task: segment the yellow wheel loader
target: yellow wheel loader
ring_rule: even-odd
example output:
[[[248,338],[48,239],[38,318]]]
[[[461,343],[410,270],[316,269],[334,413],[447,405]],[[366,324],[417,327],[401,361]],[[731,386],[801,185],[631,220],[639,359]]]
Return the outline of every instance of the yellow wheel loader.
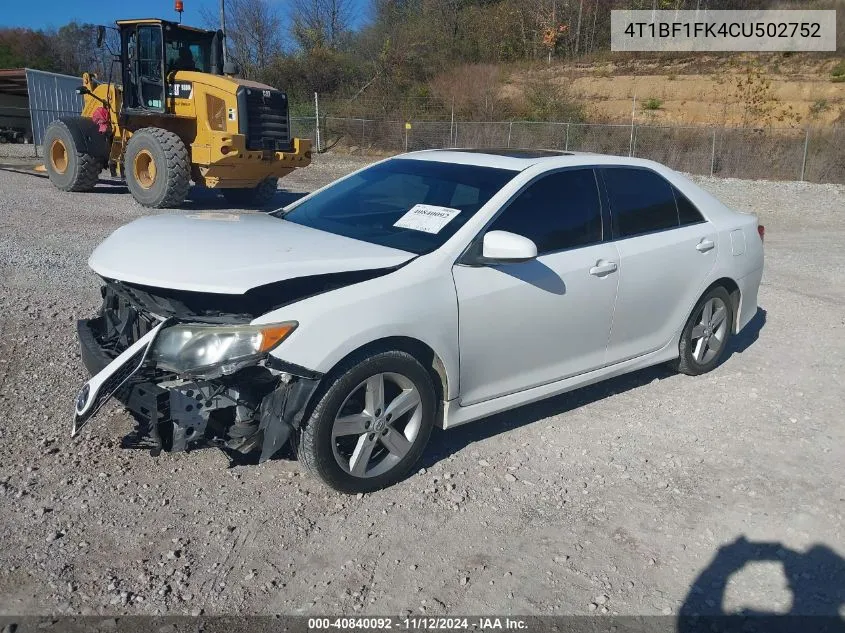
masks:
[[[264,205],[276,194],[277,179],[311,162],[310,140],[291,138],[287,94],[264,84],[237,78],[235,65],[223,64],[223,33],[196,29],[160,19],[119,20],[121,82],[100,83],[86,72],[77,91],[85,97],[81,116],[63,117],[50,124],[44,135],[45,167],[54,186],[66,191],[91,191],[104,167],[124,178],[134,198],[144,206],[158,208],[176,207],[183,202],[192,181],[199,186],[220,190],[228,200],[237,205]]]

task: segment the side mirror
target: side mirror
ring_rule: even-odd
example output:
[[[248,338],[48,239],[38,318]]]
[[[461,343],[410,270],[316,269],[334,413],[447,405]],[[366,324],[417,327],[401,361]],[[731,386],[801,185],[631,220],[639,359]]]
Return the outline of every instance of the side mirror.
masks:
[[[240,69],[238,64],[231,61],[227,61],[223,67],[223,71],[224,75],[240,75]]]
[[[97,29],[96,48],[102,48],[105,37],[106,31],[106,27],[98,24]]]
[[[528,238],[511,232],[496,230],[486,232],[483,238],[482,251],[482,257],[489,262],[514,263],[528,261],[537,258],[537,248],[535,243]]]

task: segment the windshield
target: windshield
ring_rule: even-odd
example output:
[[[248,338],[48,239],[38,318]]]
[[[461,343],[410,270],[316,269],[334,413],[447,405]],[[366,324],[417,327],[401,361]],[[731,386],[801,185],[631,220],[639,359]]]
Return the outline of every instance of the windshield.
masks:
[[[498,191],[518,173],[512,170],[411,159],[392,159],[364,170],[327,188],[287,212],[280,211],[275,214],[288,221],[352,238],[419,254],[430,252],[441,246],[453,235]]]

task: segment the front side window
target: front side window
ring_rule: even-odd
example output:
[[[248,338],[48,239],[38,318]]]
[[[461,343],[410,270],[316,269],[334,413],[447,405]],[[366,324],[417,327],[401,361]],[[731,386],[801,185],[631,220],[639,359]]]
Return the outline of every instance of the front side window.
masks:
[[[419,254],[430,252],[442,245],[497,192],[519,172],[511,170],[410,159],[393,159],[373,166],[330,186],[287,211],[280,211],[273,214],[288,221],[339,235]],[[441,219],[428,220],[425,213],[439,215]],[[418,228],[407,228],[411,223]]]
[[[533,182],[514,199],[487,230],[504,230],[524,236],[534,241],[540,254],[596,243],[602,240],[601,207],[595,174],[593,169],[573,169],[553,173]]]
[[[647,169],[619,167],[603,169],[603,173],[611,209],[614,237],[622,238],[679,227],[678,212],[672,187],[668,182],[658,174]]]

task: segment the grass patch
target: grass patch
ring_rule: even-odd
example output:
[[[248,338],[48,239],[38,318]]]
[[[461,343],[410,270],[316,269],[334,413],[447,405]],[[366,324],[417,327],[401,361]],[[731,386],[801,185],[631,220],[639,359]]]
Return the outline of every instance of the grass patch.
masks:
[[[660,110],[662,106],[662,100],[655,98],[649,98],[642,103],[642,107],[644,110],[653,111]]]

